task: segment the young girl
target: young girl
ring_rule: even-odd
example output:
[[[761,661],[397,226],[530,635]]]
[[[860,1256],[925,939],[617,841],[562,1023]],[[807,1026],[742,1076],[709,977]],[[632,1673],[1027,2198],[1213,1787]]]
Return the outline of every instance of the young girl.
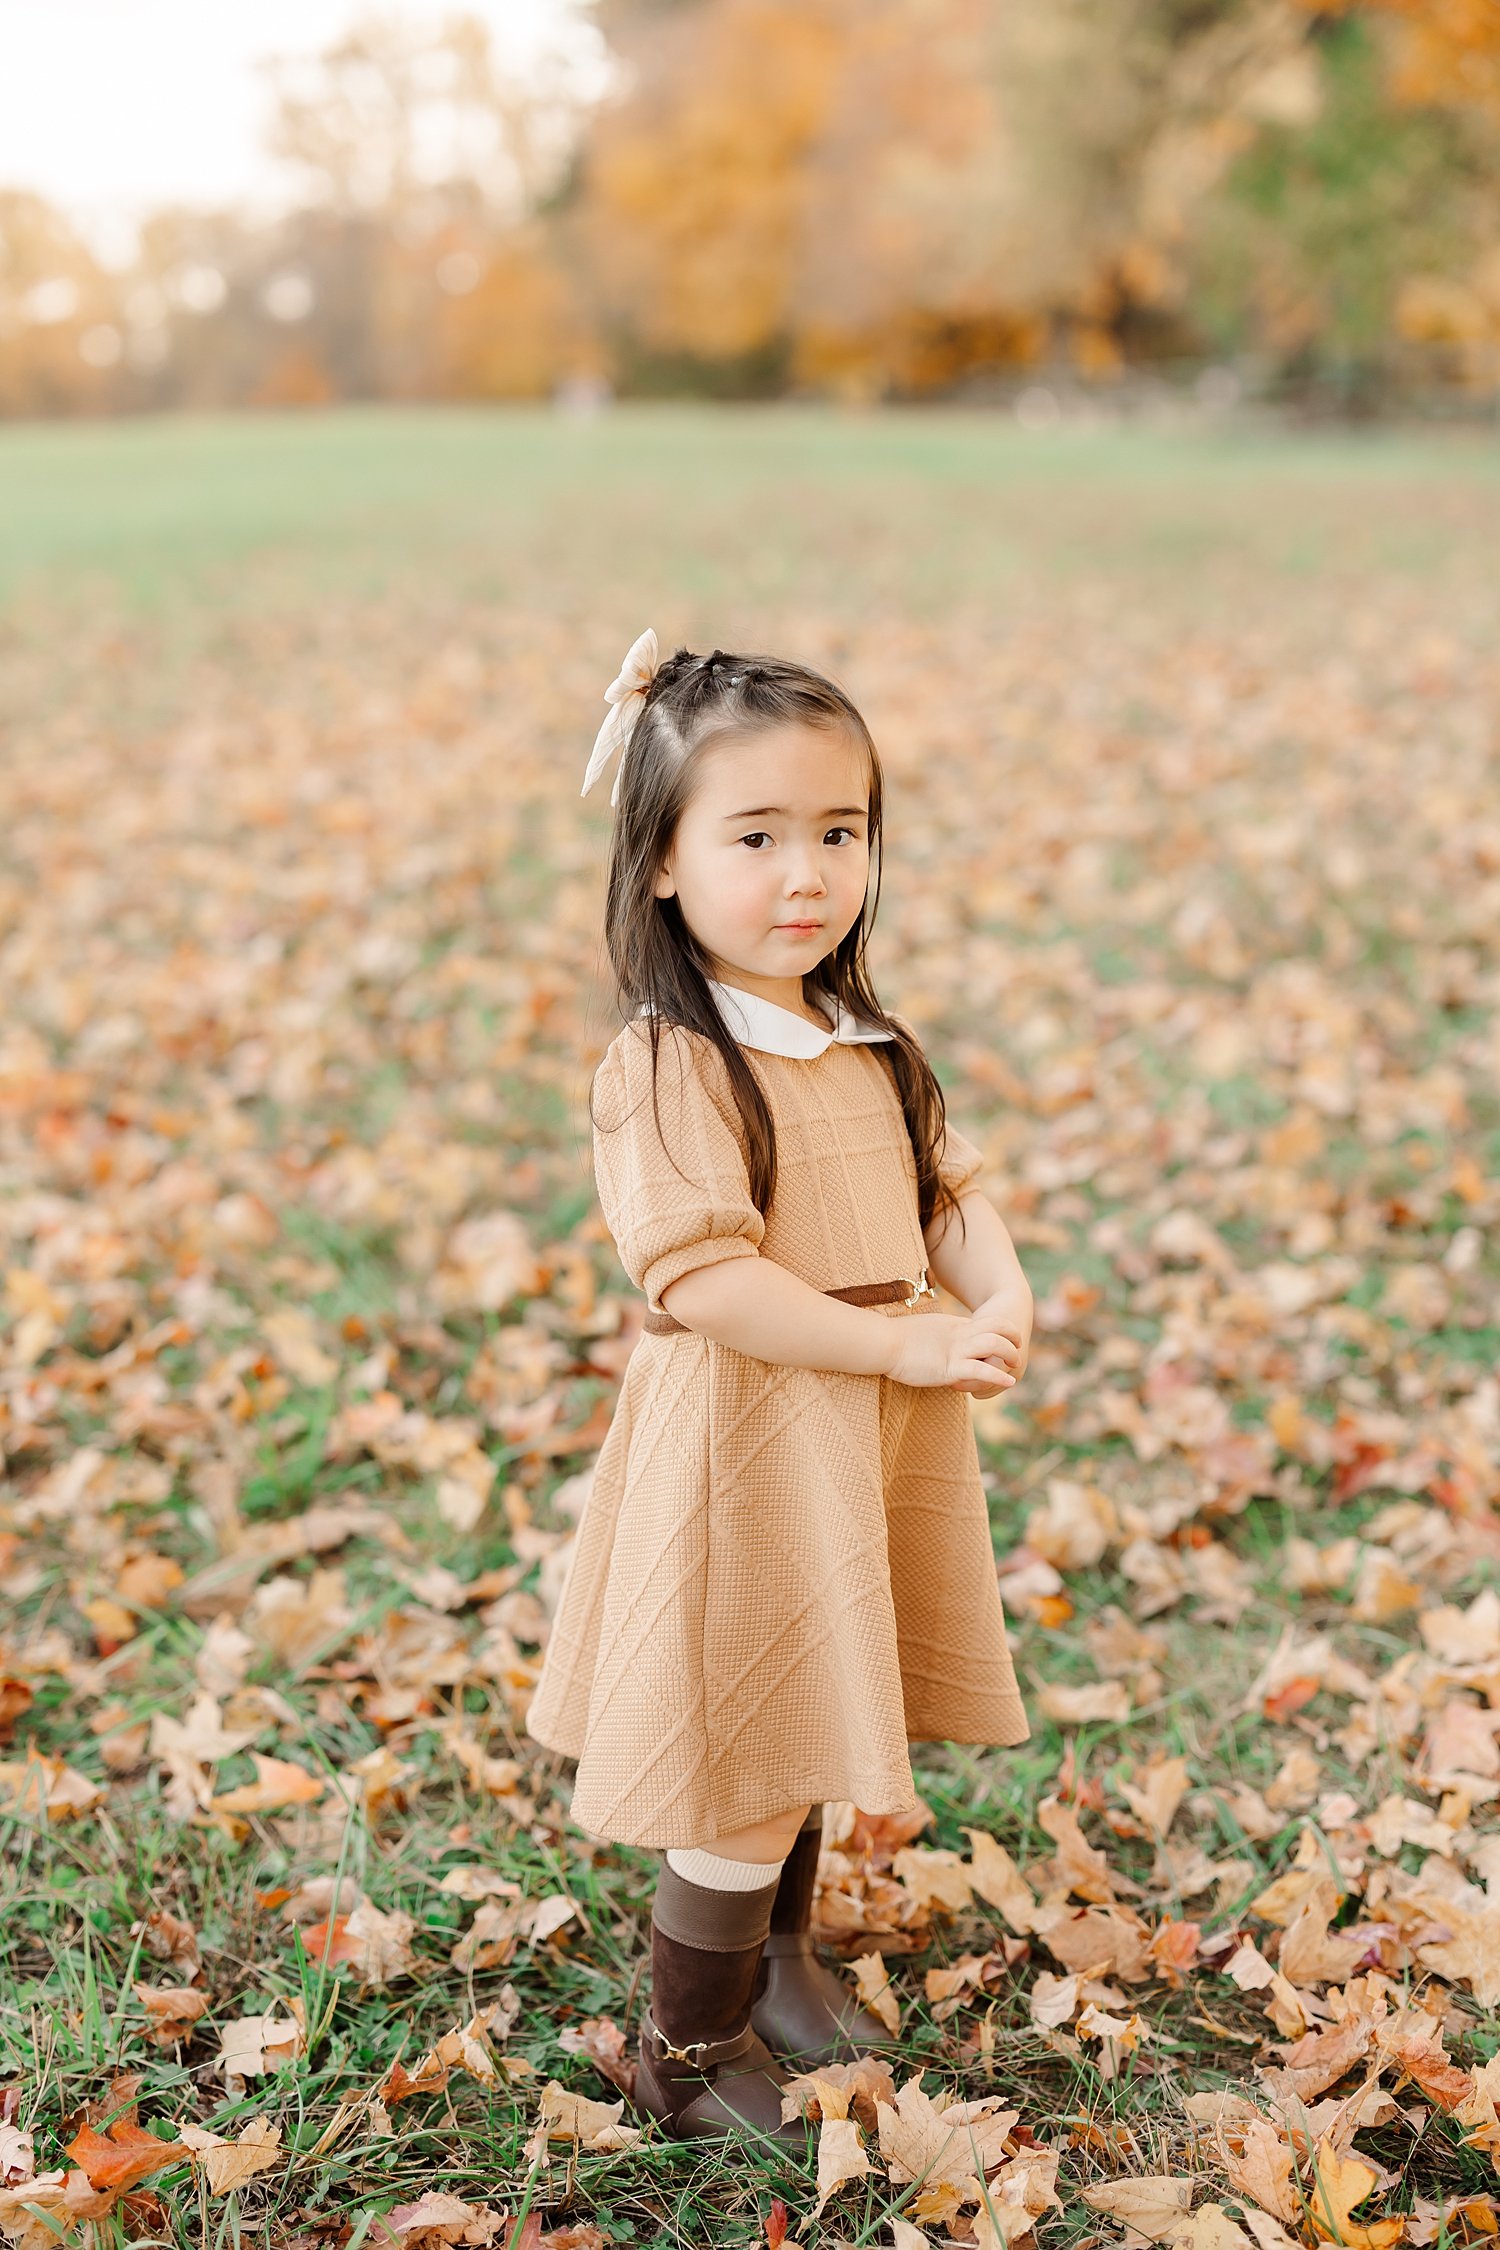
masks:
[[[991,1398],[1025,1372],[1032,1300],[1004,1222],[972,1183],[983,1154],[945,1121],[942,1093],[911,1024],[879,1005],[865,966],[870,865],[882,832],[882,769],[864,720],[836,684],[790,660],[679,652],[663,664],[648,629],[611,685],[583,794],[620,746],[606,908],[609,951],[627,1018],[594,1075],[591,1104],[597,1189],[621,1261],[649,1307],[595,1471],[526,1722],[534,1739],[578,1762],[571,1814],[589,1835],[663,1851],[651,1923],[652,1994],[637,2046],[636,2105],[679,2137],[750,2133],[804,2148],[802,2121],[781,2126],[781,2090],[791,2073],[886,2043],[886,2029],[814,1955],[809,1927],[826,1799],[893,1816],[915,1810],[910,1741],[1014,1745],[1029,1732],[1011,1667],[968,1397]],[[929,1275],[971,1310],[943,1314]]]

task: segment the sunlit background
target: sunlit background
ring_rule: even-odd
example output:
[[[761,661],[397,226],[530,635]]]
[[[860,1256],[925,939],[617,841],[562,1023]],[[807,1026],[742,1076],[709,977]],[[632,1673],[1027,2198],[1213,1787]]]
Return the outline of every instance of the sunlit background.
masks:
[[[0,0],[0,2241],[23,2250],[440,2250],[858,2250],[1495,2250],[1500,2225],[1500,498],[1500,6],[1489,0],[612,0],[359,15],[328,0]],[[846,686],[882,753],[887,830],[869,973],[918,1028],[1034,1292],[1026,1376],[972,1413],[1030,1742],[913,1744],[914,1814],[830,1801],[813,1936],[900,2041],[822,2091],[807,2165],[664,2142],[630,2107],[656,1854],[583,1833],[525,1721],[563,1571],[644,1311],[604,1227],[591,1167],[590,1075],[621,1023],[602,934],[610,791],[578,795],[608,682],[646,624],[663,645],[795,655]]]
[[[200,7],[178,0],[0,0],[0,413],[40,414],[383,398],[542,398],[563,390],[874,399],[1029,386],[1034,417],[1057,411],[1057,384],[1106,400],[1146,372],[1222,407],[1247,392],[1366,411],[1398,401],[1492,402],[1500,379],[1500,32],[1491,0],[1218,0],[596,0],[501,0],[459,13],[412,6],[360,13],[334,0]]]

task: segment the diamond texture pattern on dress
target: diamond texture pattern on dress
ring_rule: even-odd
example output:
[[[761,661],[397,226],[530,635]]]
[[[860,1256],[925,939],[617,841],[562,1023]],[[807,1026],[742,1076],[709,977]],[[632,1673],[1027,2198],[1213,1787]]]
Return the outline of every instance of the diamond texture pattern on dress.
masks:
[[[653,1848],[701,1846],[809,1800],[851,1799],[871,1813],[913,1809],[910,1741],[1016,1744],[1028,1733],[1009,1653],[968,1398],[959,1392],[760,1361],[690,1331],[641,1338],[630,1359],[579,1524],[526,1723],[534,1739],[577,1761],[572,1816],[592,1836]],[[769,1214],[751,1202],[741,1125],[722,1058],[710,1040],[678,1028],[664,1033],[655,1118],[647,1034],[628,1025],[607,1051],[594,1078],[595,1167],[602,1209],[624,1268],[652,1305],[679,1275],[727,1256],[770,1256],[818,1290],[920,1273],[925,1262],[912,1153],[897,1092],[877,1044],[832,1044],[812,1059],[745,1050],[767,1091],[778,1133],[778,1185]],[[949,1124],[942,1173],[960,1190],[983,1167],[983,1152]],[[875,1307],[879,1317],[926,1317],[922,1308]]]

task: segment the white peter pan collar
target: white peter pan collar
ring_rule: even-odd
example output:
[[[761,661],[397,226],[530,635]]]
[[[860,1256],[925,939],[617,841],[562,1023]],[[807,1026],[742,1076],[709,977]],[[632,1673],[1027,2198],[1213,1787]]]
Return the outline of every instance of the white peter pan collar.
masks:
[[[822,1030],[794,1011],[773,1003],[759,995],[709,978],[709,987],[735,1040],[756,1050],[799,1059],[810,1059],[822,1054],[831,1043],[868,1043],[890,1040],[893,1034],[849,1014],[835,998],[837,1028]]]
[[[835,997],[837,1028],[821,1029],[797,1013],[752,992],[709,978],[707,984],[728,1029],[738,1044],[760,1051],[796,1059],[812,1059],[822,1054],[830,1044],[872,1043],[891,1040],[894,1034],[850,1014]],[[649,1002],[638,1013],[651,1013]]]

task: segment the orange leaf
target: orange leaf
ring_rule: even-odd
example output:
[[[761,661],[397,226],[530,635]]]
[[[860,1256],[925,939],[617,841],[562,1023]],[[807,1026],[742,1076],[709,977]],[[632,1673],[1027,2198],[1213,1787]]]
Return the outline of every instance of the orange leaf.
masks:
[[[1406,2221],[1400,2216],[1359,2224],[1350,2219],[1353,2209],[1367,2197],[1376,2182],[1376,2171],[1355,2157],[1339,2155],[1327,2135],[1318,2141],[1314,2154],[1314,2176],[1308,2195],[1308,2215],[1317,2234],[1350,2250],[1389,2250],[1403,2235]]]
[[[351,1962],[361,1958],[362,1946],[357,1936],[350,1936],[347,1927],[349,1916],[342,1915],[331,1920],[318,1923],[301,1932],[302,1941],[309,1958],[314,1961]],[[294,1929],[288,1937],[295,1940],[297,1933]]]
[[[449,2069],[434,2056],[427,2056],[414,2074],[398,2061],[392,2064],[388,2073],[377,2089],[377,2096],[387,2110],[414,2095],[441,2090],[447,2084]]]
[[[1264,1698],[1263,1709],[1265,1716],[1276,1722],[1284,1721],[1312,1700],[1318,1693],[1322,1684],[1320,1677],[1303,1675],[1293,1678]]]
[[[168,2165],[181,2161],[185,2152],[178,2142],[164,2142],[143,2128],[118,2119],[109,2127],[107,2139],[86,2123],[65,2150],[75,2160],[95,2189],[129,2187]]]

